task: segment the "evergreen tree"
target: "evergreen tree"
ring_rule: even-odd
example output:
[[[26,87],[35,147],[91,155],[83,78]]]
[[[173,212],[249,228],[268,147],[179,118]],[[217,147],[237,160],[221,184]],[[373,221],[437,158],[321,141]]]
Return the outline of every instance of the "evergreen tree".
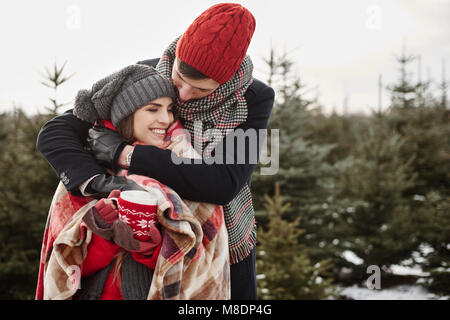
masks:
[[[391,101],[392,105],[397,105],[403,110],[407,110],[416,107],[416,99],[417,95],[418,85],[414,84],[411,79],[411,74],[408,70],[408,66],[417,58],[415,56],[406,54],[404,49],[401,56],[397,57],[397,61],[400,65],[399,74],[399,79],[397,84],[387,87],[392,92],[391,97]]]
[[[51,99],[53,107],[48,109],[50,114],[27,116],[20,108],[16,108],[12,114],[1,114],[0,119],[1,123],[0,134],[3,149],[1,154],[0,171],[0,280],[4,288],[0,294],[0,299],[33,299],[35,294],[44,226],[46,222],[48,212],[53,195],[59,180],[45,159],[36,149],[37,136],[42,126],[49,120],[55,116],[62,105],[56,99],[57,88],[68,79],[63,74],[64,64],[62,68],[55,66],[53,74],[47,69],[48,74],[47,85],[54,89],[55,97]]]
[[[38,132],[48,118],[43,116],[28,117],[19,109],[8,118],[16,127],[8,136],[7,142],[3,144],[4,150],[1,157],[0,172],[0,281],[4,287],[0,295],[1,299],[33,299],[36,285],[43,231],[52,195],[56,187],[58,180],[46,161],[37,151],[35,145]]]
[[[355,138],[362,134],[366,134],[370,125],[370,121],[367,116],[354,114],[340,115],[334,112],[330,115],[326,115],[321,113],[311,117],[307,124],[309,135],[308,133],[307,139],[318,145],[333,145],[335,146],[325,159],[329,163],[336,163],[344,160],[348,157],[356,142]]]
[[[398,83],[388,86],[391,93],[392,101],[389,111],[389,126],[394,129],[404,138],[405,142],[399,152],[405,162],[414,154],[412,166],[417,175],[416,183],[404,193],[411,198],[415,195],[423,196],[430,190],[438,189],[442,192],[450,189],[450,182],[448,174],[450,170],[450,164],[446,156],[446,150],[450,142],[450,132],[448,124],[450,113],[446,106],[446,92],[446,86],[445,76],[441,88],[441,102],[430,93],[431,81],[422,81],[420,74],[418,82],[414,84],[411,79],[411,74],[407,70],[409,64],[416,59],[411,55],[407,56],[404,52],[398,60],[400,67],[400,78]],[[420,71],[420,56],[419,58],[419,73]]]
[[[430,273],[430,277],[427,279],[426,284],[430,290],[438,294],[450,296],[450,215],[450,194],[443,195],[435,191],[429,191],[424,198],[416,198],[416,202],[424,202],[418,209],[418,216],[420,227],[417,231],[417,236],[422,244],[425,244],[428,249],[420,251],[422,260],[412,262],[416,265],[420,265],[425,271]]]
[[[67,77],[64,73],[64,69],[67,63],[66,60],[62,66],[57,65],[56,60],[55,62],[52,71],[46,67],[45,70],[45,76],[43,73],[42,75],[45,80],[40,83],[53,90],[53,97],[49,98],[51,103],[51,107],[46,107],[48,114],[54,117],[58,115],[60,108],[61,108],[69,103],[60,103],[57,98],[58,89],[62,84],[67,82],[71,78],[76,74],[73,73]]]
[[[338,196],[348,201],[346,208],[340,212],[339,218],[340,222],[336,230],[340,235],[342,250],[349,250],[362,259],[363,264],[359,266],[348,264],[362,277],[366,277],[365,273],[367,266],[376,265],[387,271],[390,265],[399,263],[403,260],[409,258],[418,245],[418,241],[416,231],[418,218],[416,213],[411,210],[409,202],[403,198],[403,193],[414,184],[414,175],[411,170],[412,156],[406,163],[400,155],[400,150],[405,142],[403,138],[388,128],[383,114],[377,114],[373,125],[368,134],[357,138],[357,143],[353,152],[354,163],[342,177],[340,182],[342,193]]]
[[[259,230],[257,251],[258,257],[257,261],[258,283],[259,297],[263,299],[323,299],[336,294],[335,290],[332,285],[331,268],[331,260],[325,260],[318,263],[313,263],[308,256],[308,248],[299,242],[299,237],[305,231],[300,228],[300,216],[290,223],[283,216],[290,206],[280,194],[280,187],[278,182],[275,187],[275,195],[271,198],[265,195],[266,202],[265,207],[269,214],[269,221],[266,230]]]
[[[262,195],[274,193],[273,187],[278,180],[283,189],[285,197],[292,205],[285,214],[286,219],[293,220],[301,215],[303,226],[307,231],[300,236],[311,251],[311,259],[316,262],[331,256],[336,253],[336,246],[332,243],[335,239],[333,229],[336,217],[333,213],[339,201],[335,196],[335,179],[351,162],[345,156],[341,161],[331,162],[338,157],[332,155],[337,144],[324,144],[314,143],[311,137],[315,136],[313,123],[318,123],[313,120],[321,116],[320,107],[316,100],[304,98],[309,89],[300,80],[286,54],[278,57],[273,52],[269,61],[270,72],[272,85],[277,89],[277,99],[270,119],[269,130],[279,129],[279,160],[280,168],[276,175],[261,176],[258,166],[253,175],[252,182],[252,188],[258,222],[263,226],[267,221],[266,212],[263,208],[264,200]]]

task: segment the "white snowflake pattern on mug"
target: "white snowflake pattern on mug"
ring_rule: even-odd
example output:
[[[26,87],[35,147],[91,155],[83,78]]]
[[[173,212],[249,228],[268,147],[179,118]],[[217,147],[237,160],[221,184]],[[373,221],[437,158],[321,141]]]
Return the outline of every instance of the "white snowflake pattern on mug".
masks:
[[[155,221],[151,220],[147,220],[141,219],[143,220],[138,220],[137,222],[137,226],[143,229],[147,229],[154,225],[155,223]]]
[[[119,219],[123,222],[130,225],[131,223],[129,218],[125,215],[119,214]]]

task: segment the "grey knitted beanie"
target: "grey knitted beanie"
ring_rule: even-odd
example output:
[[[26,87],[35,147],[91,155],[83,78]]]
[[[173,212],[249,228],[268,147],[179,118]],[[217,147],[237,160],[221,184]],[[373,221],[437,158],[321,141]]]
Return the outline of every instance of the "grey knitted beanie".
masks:
[[[90,90],[80,90],[76,96],[73,113],[77,117],[92,124],[96,121],[100,119],[111,121],[114,126],[117,126],[120,121],[133,113],[153,100],[162,97],[171,97],[175,102],[176,98],[176,91],[174,85],[165,77],[158,72],[152,67],[144,65],[135,64],[131,65],[104,78],[94,84]]]

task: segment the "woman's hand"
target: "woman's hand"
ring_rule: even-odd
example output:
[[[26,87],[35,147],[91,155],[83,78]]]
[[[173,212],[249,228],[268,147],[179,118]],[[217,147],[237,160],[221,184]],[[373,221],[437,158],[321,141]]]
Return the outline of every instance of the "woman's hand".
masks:
[[[103,198],[98,201],[94,206],[94,207],[97,211],[97,212],[106,223],[110,225],[113,225],[114,221],[118,219],[118,210],[115,204],[111,198],[116,198],[120,196],[120,190],[113,190],[110,194],[108,198]]]

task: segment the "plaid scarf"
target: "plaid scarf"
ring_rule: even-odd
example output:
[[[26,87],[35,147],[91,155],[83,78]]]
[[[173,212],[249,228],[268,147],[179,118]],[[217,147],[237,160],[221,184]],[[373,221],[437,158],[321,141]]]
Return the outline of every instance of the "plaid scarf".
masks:
[[[191,142],[196,150],[206,158],[211,157],[211,152],[227,133],[246,121],[248,112],[244,94],[253,81],[252,71],[253,67],[250,57],[247,56],[232,79],[221,85],[211,94],[206,97],[181,103],[178,100],[177,112],[182,121],[184,126],[188,131],[191,137]],[[252,198],[250,190],[247,183],[234,199],[228,204],[223,206],[224,216],[229,238],[230,262],[234,264],[242,260],[249,255],[256,243],[256,228]],[[177,38],[164,52],[156,68],[161,73],[171,79],[172,69],[175,59],[176,46],[179,38]]]

